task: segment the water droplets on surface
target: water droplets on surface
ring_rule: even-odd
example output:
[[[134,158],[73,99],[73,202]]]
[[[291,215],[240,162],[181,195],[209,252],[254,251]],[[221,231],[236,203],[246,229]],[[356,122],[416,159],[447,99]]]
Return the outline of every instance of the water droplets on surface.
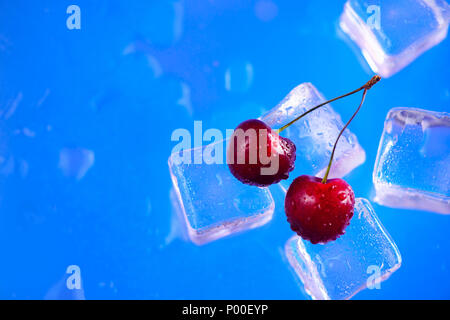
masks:
[[[64,148],[60,150],[59,161],[59,167],[64,175],[68,177],[72,177],[77,180],[81,180],[85,175],[90,168],[94,165],[95,159],[94,152],[90,150],[81,148]]]

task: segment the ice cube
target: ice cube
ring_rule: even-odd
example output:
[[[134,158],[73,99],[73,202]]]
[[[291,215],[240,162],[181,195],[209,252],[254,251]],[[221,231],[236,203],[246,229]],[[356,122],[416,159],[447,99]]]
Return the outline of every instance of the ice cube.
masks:
[[[330,105],[325,105],[299,120],[283,131],[281,135],[288,138],[294,142],[297,147],[295,168],[290,174],[290,179],[280,182],[280,186],[286,190],[294,179],[303,173],[322,177],[326,170],[336,138],[344,125],[339,114],[335,112]],[[280,128],[306,111],[326,100],[311,83],[303,83],[294,88],[280,103],[260,119],[273,128]],[[346,128],[338,144],[329,177],[341,177],[350,172],[365,161],[365,152],[359,144],[355,135]]]
[[[450,113],[441,112],[441,113],[412,108],[395,108],[390,110],[385,121],[373,174],[373,180],[376,192],[375,201],[386,206],[401,208],[419,209],[441,213],[450,214]]]
[[[226,163],[225,154],[223,160],[212,163],[207,158],[206,154],[210,154],[217,144],[221,144],[220,148],[226,149],[226,140],[224,140],[205,146],[173,153],[169,159],[169,166],[172,180],[176,193],[178,202],[174,206],[179,205],[191,241],[197,244],[202,244],[245,230],[261,226],[270,221],[273,214],[275,205],[271,194],[268,188],[261,188],[245,185],[232,176]]]
[[[324,244],[312,244],[295,235],[286,243],[285,250],[289,263],[303,284],[307,293],[314,299],[320,300],[337,299],[348,299],[365,288],[377,289],[381,288],[381,282],[385,280],[400,267],[401,263],[400,253],[395,243],[382,225],[368,200],[361,198],[356,198],[354,215],[344,235],[334,241]]]
[[[420,55],[446,38],[449,24],[449,5],[443,0],[375,0],[371,1],[357,0],[348,0],[345,5],[343,14],[340,19],[340,27],[356,44],[372,70],[384,77],[388,77],[399,71],[416,59]]]

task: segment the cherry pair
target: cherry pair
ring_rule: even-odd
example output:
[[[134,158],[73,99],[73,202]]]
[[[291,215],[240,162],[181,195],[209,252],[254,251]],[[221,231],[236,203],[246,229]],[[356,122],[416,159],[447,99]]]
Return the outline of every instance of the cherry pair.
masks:
[[[325,176],[321,178],[304,175],[296,178],[289,187],[285,200],[285,211],[292,230],[303,238],[314,243],[326,243],[336,239],[343,234],[353,215],[355,199],[354,193],[350,185],[341,179],[327,179],[329,174],[337,144],[344,131],[359,111],[364,101],[367,91],[382,78],[377,75],[361,87],[351,92],[320,104],[301,115],[279,129],[273,129],[260,120],[253,119],[242,122],[235,130],[231,138],[227,153],[227,163],[232,174],[243,183],[254,186],[265,187],[289,178],[289,173],[295,168],[296,152],[296,146],[292,141],[278,135],[285,129],[314,110],[334,101],[364,90],[360,104],[356,111],[340,132],[335,142]]]

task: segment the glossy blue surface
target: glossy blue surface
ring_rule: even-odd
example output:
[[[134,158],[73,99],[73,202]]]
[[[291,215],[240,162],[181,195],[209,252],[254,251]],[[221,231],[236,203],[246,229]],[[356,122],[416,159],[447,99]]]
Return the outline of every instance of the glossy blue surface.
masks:
[[[363,68],[351,48],[337,35],[337,22],[345,1],[252,1],[244,0],[136,1],[79,0],[75,2],[81,9],[81,30],[68,30],[66,25],[68,1],[2,1],[0,8],[0,298],[43,299],[56,284],[56,297],[63,297],[66,268],[71,264],[80,266],[85,297],[89,299],[184,299],[305,299],[282,255],[282,248],[291,234],[281,205],[277,204],[273,221],[259,229],[199,247],[174,237],[169,191],[171,187],[167,159],[175,143],[170,138],[175,128],[193,129],[193,120],[202,120],[204,128],[232,128],[245,119],[257,117],[277,103],[297,84],[311,81],[328,99],[351,90],[366,82],[372,74]],[[403,266],[378,290],[366,290],[354,297],[361,299],[450,298],[450,217],[432,213],[393,209],[373,205],[379,216],[402,252]],[[367,162],[346,177],[358,197],[372,197],[372,171],[385,116],[389,108],[403,106],[445,111],[450,110],[450,43],[447,39],[392,78],[386,79],[369,93],[363,110],[350,126],[367,153]],[[333,105],[346,120],[351,116],[359,98],[353,97]],[[94,156],[91,168],[84,161],[87,150]],[[67,166],[64,161],[66,154],[75,159]]]

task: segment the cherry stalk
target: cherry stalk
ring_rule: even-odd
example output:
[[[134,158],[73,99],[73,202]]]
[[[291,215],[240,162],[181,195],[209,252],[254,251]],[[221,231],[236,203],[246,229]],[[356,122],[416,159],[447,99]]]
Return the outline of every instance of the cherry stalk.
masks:
[[[265,123],[257,119],[246,120],[237,126],[231,138],[227,151],[227,161],[231,174],[244,184],[261,187],[265,187],[289,178],[289,174],[293,170],[296,157],[296,147],[294,143],[287,138],[282,137],[278,134],[303,117],[317,109],[329,103],[364,90],[364,94],[377,82],[382,78],[376,75],[363,86],[351,92],[320,104],[307,111],[295,119],[291,121],[279,129],[272,129]],[[270,158],[268,163],[264,161],[258,156],[255,162],[250,160],[252,151],[256,151],[256,155],[260,155],[260,151],[264,151]],[[333,150],[326,177],[327,177],[334,154]],[[276,168],[271,174],[266,173],[268,168]],[[260,133],[262,129],[262,134],[251,135],[251,132]],[[262,146],[262,142],[266,142],[266,149]],[[252,150],[252,146],[256,146],[256,150]],[[249,133],[248,137],[244,136]]]
[[[342,179],[333,179],[327,180],[338,141],[345,130],[361,108],[368,90],[376,83],[380,80],[380,76],[375,76],[364,86],[359,89],[364,90],[361,101],[356,111],[340,132],[335,142],[326,173],[323,179],[311,176],[303,175],[294,179],[287,192],[285,200],[285,211],[287,218],[292,230],[304,239],[309,241],[314,244],[320,243],[324,244],[328,242],[336,239],[345,233],[345,229],[349,225],[354,213],[355,197],[353,190],[349,184]]]
[[[327,169],[327,170],[322,180],[322,183],[326,184],[331,167],[335,152],[338,142],[340,138],[345,130],[355,117],[361,108],[363,104],[368,90],[375,84],[382,79],[381,78],[380,76],[376,75],[364,86],[362,88],[364,89],[361,101],[357,109],[349,120],[342,129],[339,134],[335,142]]]
[[[375,75],[365,84],[359,88],[346,94],[340,96],[327,101],[320,104],[312,108],[296,118],[291,121],[282,127],[276,130],[275,130],[278,134],[280,133],[294,123],[308,114],[325,105],[331,103],[335,101],[354,94],[359,92],[362,90],[368,90],[375,84],[379,81],[381,80],[381,76]]]

